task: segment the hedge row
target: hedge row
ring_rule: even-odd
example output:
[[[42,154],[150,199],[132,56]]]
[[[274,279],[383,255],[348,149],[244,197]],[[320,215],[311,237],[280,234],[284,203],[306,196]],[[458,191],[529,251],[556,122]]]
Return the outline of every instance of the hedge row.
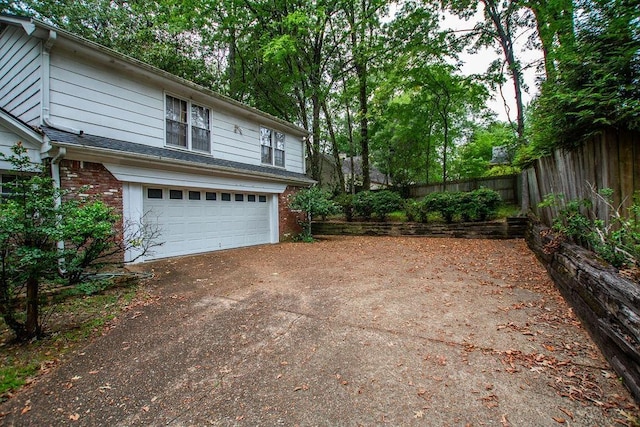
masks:
[[[432,193],[428,195],[422,200],[407,200],[405,204],[405,211],[409,221],[427,222],[431,213],[438,213],[446,223],[451,223],[455,220],[467,222],[472,221],[486,221],[495,215],[502,202],[500,195],[496,191],[486,188],[482,188],[471,192],[450,192]]]
[[[448,224],[456,220],[465,221],[485,221],[495,215],[502,201],[499,194],[494,190],[482,188],[471,192],[451,192],[433,193],[420,200],[403,200],[399,194],[388,190],[374,192],[364,191],[354,195],[348,194],[343,194],[335,198],[334,202],[339,205],[347,221],[352,221],[354,217],[360,217],[368,221],[375,215],[376,219],[384,221],[389,214],[396,211],[404,210],[409,221],[426,222],[435,214],[439,214]]]

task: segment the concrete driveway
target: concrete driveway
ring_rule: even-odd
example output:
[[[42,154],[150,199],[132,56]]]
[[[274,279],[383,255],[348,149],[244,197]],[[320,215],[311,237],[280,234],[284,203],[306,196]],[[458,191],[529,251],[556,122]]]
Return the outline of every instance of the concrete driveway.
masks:
[[[152,425],[187,426],[218,425],[356,426],[360,425],[509,426],[593,426],[618,425],[636,411],[630,398],[522,240],[505,241],[367,237],[335,237],[312,244],[283,244],[219,252],[143,265],[156,276],[145,284],[146,296],[130,307],[107,333],[1,407],[1,425]]]

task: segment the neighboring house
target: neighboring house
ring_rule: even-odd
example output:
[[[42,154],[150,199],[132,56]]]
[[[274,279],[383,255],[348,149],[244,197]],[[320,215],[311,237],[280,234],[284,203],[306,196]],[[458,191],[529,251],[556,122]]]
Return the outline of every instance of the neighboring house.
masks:
[[[287,208],[287,195],[314,183],[305,174],[303,137],[308,134],[305,130],[161,70],[37,20],[0,15],[0,151],[8,154],[10,146],[22,140],[33,160],[51,162],[52,177],[65,189],[78,189],[85,185],[120,213],[127,222],[149,222],[160,226],[164,244],[142,260],[190,254],[222,249],[278,242],[281,236],[298,231],[295,214]],[[9,164],[0,163],[2,179],[11,179]],[[127,253],[124,260],[131,260],[135,253]]]
[[[369,163],[369,168],[370,186],[371,190],[381,189],[389,187],[391,184],[389,177],[384,174],[373,165],[374,164]],[[346,155],[341,155],[342,169],[344,176],[346,190],[351,192],[352,172],[352,162],[351,157],[346,157]],[[362,158],[361,156],[353,156],[353,174],[355,186],[357,188],[362,186],[363,181]]]
[[[339,174],[341,173],[333,156],[328,154],[321,154],[320,159],[320,176],[319,185],[325,190],[333,193],[344,191],[340,186]],[[311,179],[310,167],[309,163],[307,163],[307,174]],[[309,161],[308,157],[306,161]]]

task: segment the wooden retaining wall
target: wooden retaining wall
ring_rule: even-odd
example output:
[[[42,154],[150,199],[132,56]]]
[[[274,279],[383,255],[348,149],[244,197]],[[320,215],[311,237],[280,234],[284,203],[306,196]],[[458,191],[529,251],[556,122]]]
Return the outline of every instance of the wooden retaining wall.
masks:
[[[496,221],[461,223],[446,224],[440,223],[430,223],[426,224],[418,223],[370,222],[312,222],[312,235],[370,235],[393,236],[416,236],[495,239],[523,238],[527,227],[527,219],[523,217],[515,217],[500,221]]]
[[[551,241],[551,237],[543,232],[549,228],[532,219],[527,232],[527,243],[541,260],[563,295],[573,308],[609,362],[638,401],[640,401],[640,285],[619,275],[616,269],[598,259],[593,253],[573,244],[561,243],[554,253],[545,253],[543,248]]]
[[[451,181],[446,183],[445,191],[452,192],[468,192],[476,190],[480,188],[489,188],[499,193],[503,201],[510,204],[519,204],[521,188],[520,181],[520,174],[503,176]],[[413,198],[421,198],[431,193],[443,191],[443,186],[440,182],[439,184],[419,184],[409,187],[409,195]]]
[[[525,170],[531,210],[547,225],[551,226],[554,217],[558,215],[558,208],[539,208],[538,204],[549,194],[564,194],[565,200],[590,199],[594,202],[594,212],[597,217],[606,221],[610,214],[608,207],[603,203],[598,201],[589,190],[589,183],[599,190],[610,187],[614,192],[614,206],[622,205],[623,212],[633,201],[634,192],[640,191],[640,133],[618,132],[610,130],[597,135],[577,149],[569,151],[561,149],[556,150],[553,154],[537,160],[532,168]]]

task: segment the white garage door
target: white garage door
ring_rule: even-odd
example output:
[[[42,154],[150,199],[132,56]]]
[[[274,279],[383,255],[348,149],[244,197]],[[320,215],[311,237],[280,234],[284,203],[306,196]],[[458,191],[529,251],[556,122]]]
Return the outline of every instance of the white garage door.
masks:
[[[251,193],[236,193],[225,191],[211,190],[149,187],[144,189],[144,209],[148,221],[157,224],[160,228],[161,236],[159,240],[165,242],[162,246],[155,248],[150,258],[159,258],[197,253],[259,244],[270,243],[271,239],[270,205],[271,197],[265,194]]]

